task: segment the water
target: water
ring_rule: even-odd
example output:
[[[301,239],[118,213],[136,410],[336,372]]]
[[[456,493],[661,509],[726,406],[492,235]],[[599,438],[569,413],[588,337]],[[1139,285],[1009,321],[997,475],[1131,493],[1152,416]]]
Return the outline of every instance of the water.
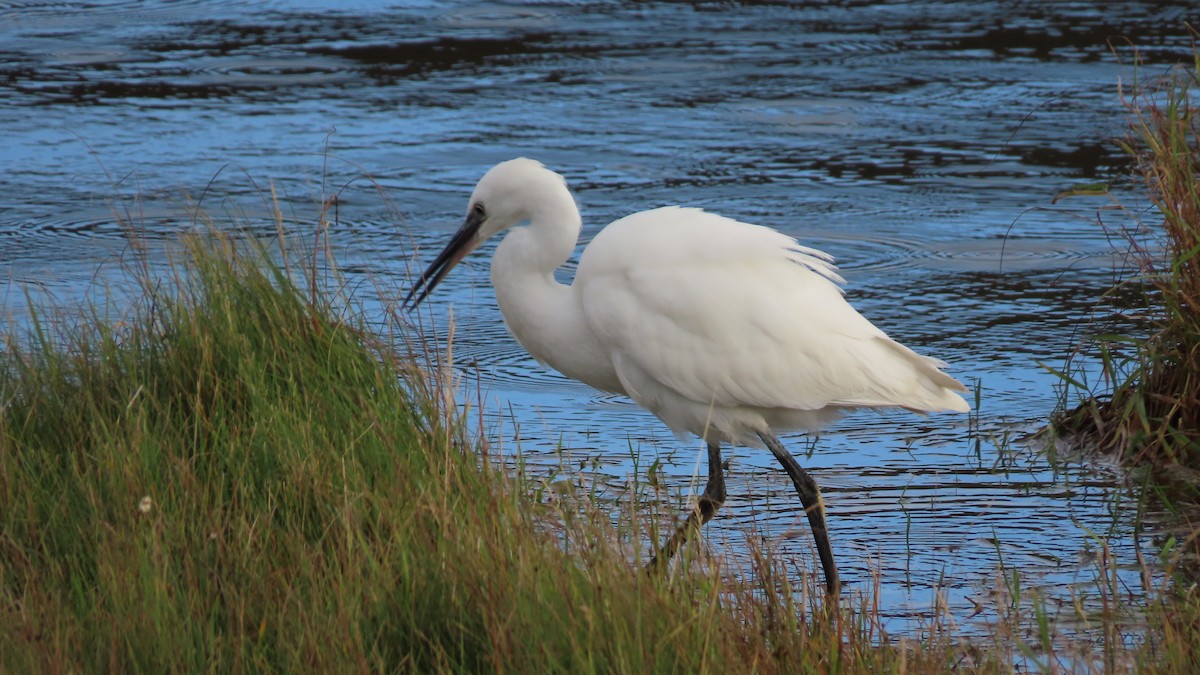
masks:
[[[17,320],[30,297],[67,304],[102,297],[129,258],[129,221],[153,252],[192,226],[192,202],[253,232],[274,233],[267,196],[273,186],[292,228],[310,233],[321,202],[338,195],[333,242],[351,278],[400,281],[410,266],[427,261],[458,224],[472,184],[494,162],[520,155],[535,156],[566,175],[585,213],[585,240],[604,224],[633,210],[680,202],[778,228],[838,257],[854,305],[898,340],[951,362],[954,375],[983,391],[979,417],[859,413],[835,424],[803,461],[826,492],[834,548],[845,579],[861,586],[880,573],[882,610],[894,635],[920,631],[939,588],[963,632],[986,631],[970,614],[992,596],[997,570],[1015,568],[1058,600],[1094,593],[1096,534],[1111,547],[1128,592],[1136,592],[1134,513],[1117,470],[1095,462],[1052,464],[1018,439],[1041,425],[1058,401],[1055,378],[1039,364],[1059,365],[1120,266],[1095,219],[1105,199],[1075,198],[1052,206],[1053,195],[1083,183],[1105,181],[1133,196],[1127,163],[1110,141],[1126,128],[1116,83],[1132,76],[1130,43],[1138,45],[1150,76],[1190,56],[1182,8],[1163,3],[909,3],[503,3],[267,2],[30,2],[0,2],[0,265],[6,321]],[[676,493],[703,472],[698,442],[676,442],[656,420],[623,399],[603,395],[541,369],[505,334],[488,285],[486,256],[475,256],[439,287],[429,306],[436,317],[453,305],[465,388],[481,387],[488,421],[510,453],[518,444],[535,471],[552,471],[561,453],[596,468],[598,481],[616,493],[634,470],[629,448],[639,452],[642,471],[656,456]],[[728,506],[707,529],[708,539],[737,553],[752,525],[807,567],[816,564],[792,488],[766,452],[732,449]],[[783,442],[803,453],[804,437],[788,435]],[[1152,533],[1139,544],[1153,556]]]

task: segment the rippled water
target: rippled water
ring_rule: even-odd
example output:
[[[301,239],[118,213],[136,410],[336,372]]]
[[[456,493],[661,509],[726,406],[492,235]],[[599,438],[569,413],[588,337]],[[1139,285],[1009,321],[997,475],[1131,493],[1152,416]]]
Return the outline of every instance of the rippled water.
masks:
[[[1120,564],[1134,563],[1133,516],[1116,471],[1093,463],[1052,464],[1016,440],[1040,425],[1057,402],[1056,379],[1038,364],[1059,365],[1093,305],[1121,268],[1095,219],[1105,200],[1077,198],[1051,206],[1053,195],[1084,182],[1110,181],[1130,195],[1126,162],[1110,141],[1126,124],[1117,89],[1138,44],[1150,75],[1189,55],[1184,10],[1169,3],[991,3],[559,2],[485,4],[353,2],[0,2],[0,271],[6,320],[20,320],[27,296],[70,304],[121,278],[131,223],[152,251],[190,227],[194,199],[218,220],[272,234],[267,195],[273,187],[293,229],[310,232],[321,202],[338,194],[333,243],[352,278],[401,281],[416,258],[425,262],[457,225],[471,187],[487,166],[515,155],[533,155],[567,176],[585,213],[585,238],[628,211],[681,202],[778,228],[838,257],[854,305],[898,340],[951,362],[953,374],[983,392],[979,417],[859,413],[836,423],[803,461],[825,490],[834,548],[845,578],[862,587],[878,569],[889,627],[900,633],[920,625],[938,587],[968,632],[973,603],[990,597],[998,567],[1017,568],[1062,600],[1093,589],[1095,534],[1106,538]],[[557,465],[560,443],[574,459],[594,462],[602,482],[620,487],[633,469],[629,448],[662,460],[670,486],[685,491],[698,465],[699,444],[676,442],[656,420],[621,398],[605,396],[541,369],[505,334],[488,285],[486,256],[475,256],[437,290],[429,310],[440,319],[454,305],[459,363],[483,390],[489,419],[512,451],[514,436],[536,471]],[[710,540],[738,548],[751,525],[812,566],[809,538],[790,485],[766,453],[735,449],[731,461],[728,507],[707,530]],[[800,453],[806,440],[793,435],[784,441]],[[1132,590],[1138,575],[1121,572]]]

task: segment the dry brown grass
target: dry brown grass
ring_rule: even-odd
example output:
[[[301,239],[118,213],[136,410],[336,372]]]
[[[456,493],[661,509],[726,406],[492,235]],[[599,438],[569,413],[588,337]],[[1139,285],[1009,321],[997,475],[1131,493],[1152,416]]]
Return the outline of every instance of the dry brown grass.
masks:
[[[1134,159],[1138,176],[1143,180],[1154,208],[1153,215],[1137,218],[1137,226],[1122,233],[1139,273],[1124,283],[1145,300],[1142,312],[1150,329],[1145,337],[1113,336],[1098,341],[1098,350],[1104,362],[1104,378],[1112,387],[1057,419],[1059,429],[1082,436],[1088,444],[1112,451],[1137,464],[1155,466],[1165,478],[1190,484],[1200,465],[1200,219],[1200,110],[1192,99],[1199,83],[1200,59],[1194,63],[1178,67],[1158,82],[1140,84],[1124,99],[1132,120],[1130,133],[1121,144]],[[1114,291],[1130,296],[1125,288]]]

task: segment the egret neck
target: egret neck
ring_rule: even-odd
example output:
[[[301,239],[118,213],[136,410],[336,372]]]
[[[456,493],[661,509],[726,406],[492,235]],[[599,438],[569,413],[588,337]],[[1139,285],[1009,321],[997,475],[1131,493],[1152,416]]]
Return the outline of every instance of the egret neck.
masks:
[[[575,289],[556,280],[554,272],[567,261],[577,243],[581,228],[580,214],[569,192],[561,185],[546,186],[530,213],[528,225],[515,227],[506,235],[493,254],[491,276],[501,313],[510,331],[518,341],[535,359],[569,377],[605,391],[624,393],[611,362],[611,357],[597,341],[584,316]]]

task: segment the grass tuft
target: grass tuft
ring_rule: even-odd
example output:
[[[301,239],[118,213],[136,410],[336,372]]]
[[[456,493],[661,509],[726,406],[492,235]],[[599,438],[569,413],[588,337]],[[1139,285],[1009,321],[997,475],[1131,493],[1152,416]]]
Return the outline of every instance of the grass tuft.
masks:
[[[1195,581],[1200,574],[1200,534],[1193,514],[1200,503],[1200,106],[1193,100],[1200,85],[1200,50],[1195,50],[1192,62],[1178,65],[1158,81],[1137,83],[1125,101],[1132,128],[1120,145],[1135,161],[1136,173],[1146,187],[1153,208],[1148,217],[1133,212],[1134,226],[1121,231],[1119,238],[1139,273],[1111,290],[1108,299],[1114,304],[1137,308],[1125,316],[1139,333],[1136,337],[1123,330],[1092,338],[1088,346],[1098,358],[1106,391],[1095,393],[1069,371],[1060,373],[1069,390],[1083,393],[1081,404],[1054,417],[1053,429],[1082,446],[1119,457],[1143,481],[1145,502],[1153,502],[1174,513],[1179,521],[1178,533],[1160,535],[1160,565],[1153,572],[1142,562],[1144,587],[1148,593],[1141,611],[1147,626],[1144,643],[1130,651],[1139,669],[1161,672],[1194,672],[1200,660],[1200,594]],[[1127,655],[1109,626],[1119,625],[1105,618],[1106,664],[1115,670]],[[1115,588],[1107,597],[1116,598]]]
[[[1178,67],[1153,86],[1140,86],[1126,102],[1132,120],[1131,131],[1121,145],[1135,160],[1137,173],[1147,187],[1157,224],[1148,224],[1139,219],[1138,226],[1125,232],[1123,238],[1140,273],[1113,291],[1114,297],[1139,297],[1148,336],[1109,335],[1096,340],[1105,382],[1112,384],[1104,394],[1087,397],[1082,404],[1055,419],[1057,427],[1135,464],[1156,467],[1161,477],[1182,484],[1200,498],[1200,437],[1200,188],[1200,109],[1192,99],[1200,82],[1200,52],[1193,63]]]

